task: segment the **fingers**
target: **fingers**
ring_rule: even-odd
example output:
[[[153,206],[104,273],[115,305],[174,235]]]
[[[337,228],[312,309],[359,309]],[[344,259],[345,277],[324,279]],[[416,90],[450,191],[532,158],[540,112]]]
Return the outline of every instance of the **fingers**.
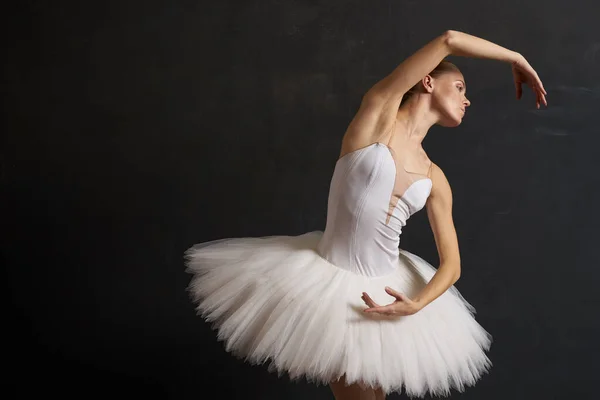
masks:
[[[393,307],[394,302],[384,306],[381,306],[374,302],[370,296],[365,292],[363,292],[361,298],[366,303],[369,308],[363,310],[364,312],[369,313],[378,313],[386,315],[392,315],[396,314],[396,313]]]
[[[535,85],[536,87],[540,89],[541,92],[545,95],[547,95],[547,93],[539,76],[535,70],[534,69],[533,74]]]
[[[547,106],[547,102],[545,98],[547,94],[542,82],[537,73],[537,72],[534,71],[534,79],[535,77],[533,88],[536,93],[537,101],[536,99],[536,103],[538,110],[542,103],[546,106]]]
[[[393,306],[393,304],[389,304],[389,305],[369,308],[364,310],[365,313],[378,313],[386,315],[396,315],[397,313]]]
[[[369,295],[365,292],[363,292],[361,297],[364,302],[371,308],[375,308],[380,307],[378,304],[373,301]]]
[[[547,94],[546,90],[544,89],[543,85],[540,80],[538,88],[539,90],[539,95],[541,102],[543,102],[545,106],[547,106],[547,102],[545,97]]]
[[[517,80],[515,80],[516,97],[517,100],[521,99],[522,95],[522,89],[521,82]]]
[[[541,91],[542,94],[547,95],[547,93],[543,85],[543,83],[539,79],[539,77],[537,81],[538,86]]]
[[[398,297],[402,297],[402,294],[387,286],[386,285],[385,290],[386,292],[391,295],[398,298]]]
[[[372,298],[365,292],[362,293],[361,299],[367,304],[368,308],[363,310],[366,313],[376,313],[384,315],[393,316],[411,315],[415,311],[411,311],[409,299],[404,294],[386,286],[385,291],[397,299],[393,302],[384,306],[381,306],[374,302]]]
[[[539,109],[542,103],[546,106],[547,106],[547,102],[545,96],[546,95],[545,90],[540,87],[541,86],[536,86],[534,85],[533,89],[536,95],[536,107]]]
[[[546,97],[547,93],[543,86],[543,85],[539,79],[534,80],[528,80],[524,82],[526,85],[530,86],[534,93],[536,102],[536,107],[538,110],[543,103],[547,107],[547,102]],[[522,98],[522,86],[523,82],[519,79],[515,79],[516,96],[518,100]]]
[[[524,83],[531,87],[536,97],[536,107],[538,110],[543,103],[547,107],[546,95],[548,94],[542,82],[537,73],[526,60],[523,59],[513,64],[513,73],[515,78],[514,81],[516,92],[516,97],[518,100],[522,98],[522,84]]]
[[[365,309],[362,311],[368,314],[374,313],[387,316],[406,316],[411,315],[415,313],[411,308],[400,304],[398,302],[394,302],[384,306],[373,307]]]
[[[403,294],[391,288],[386,286],[385,289],[386,292],[392,296],[393,296],[398,300],[403,301],[407,301],[407,297]]]

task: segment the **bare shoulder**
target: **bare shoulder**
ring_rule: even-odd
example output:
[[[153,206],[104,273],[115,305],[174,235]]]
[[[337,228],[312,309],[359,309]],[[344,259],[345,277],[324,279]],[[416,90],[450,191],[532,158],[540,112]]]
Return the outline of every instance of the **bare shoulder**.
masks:
[[[436,163],[432,162],[431,174],[432,186],[430,197],[431,198],[449,202],[451,205],[452,199],[452,192],[450,184],[444,172]]]
[[[446,31],[429,42],[403,61],[386,76],[377,82],[363,95],[359,109],[347,128],[342,144],[342,154],[368,145],[386,138],[394,125],[398,109],[405,94],[417,83],[440,63],[450,52],[450,39],[455,36],[455,31]]]

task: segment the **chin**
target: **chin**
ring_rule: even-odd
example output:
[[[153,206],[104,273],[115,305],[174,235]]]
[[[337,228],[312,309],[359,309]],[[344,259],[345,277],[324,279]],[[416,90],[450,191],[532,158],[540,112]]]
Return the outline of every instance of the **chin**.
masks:
[[[443,127],[450,127],[448,128],[454,127],[458,127],[462,122],[462,117],[455,117],[451,118],[445,118],[445,119],[438,122],[439,125]]]

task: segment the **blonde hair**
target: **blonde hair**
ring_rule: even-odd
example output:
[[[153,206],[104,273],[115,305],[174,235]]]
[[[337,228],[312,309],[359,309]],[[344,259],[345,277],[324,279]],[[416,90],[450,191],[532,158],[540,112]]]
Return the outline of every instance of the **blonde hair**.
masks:
[[[461,73],[460,69],[454,64],[446,60],[442,60],[434,69],[434,70],[429,73],[434,78],[449,72],[456,72]],[[414,93],[416,93],[420,90],[422,82],[418,81],[403,97],[400,105],[404,104],[407,101],[412,97]]]

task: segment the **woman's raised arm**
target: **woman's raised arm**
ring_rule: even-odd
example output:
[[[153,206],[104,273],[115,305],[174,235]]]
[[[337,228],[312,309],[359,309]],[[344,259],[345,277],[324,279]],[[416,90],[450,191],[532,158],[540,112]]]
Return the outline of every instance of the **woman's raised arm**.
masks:
[[[538,76],[521,54],[480,38],[459,31],[448,30],[428,43],[402,62],[387,76],[378,82],[367,92],[366,97],[379,100],[389,104],[393,108],[397,109],[405,93],[434,69],[443,59],[449,55],[478,58],[492,59],[510,63],[529,77],[529,81],[521,77],[522,82],[530,84],[540,99],[545,103],[545,99],[543,97],[546,93]]]

